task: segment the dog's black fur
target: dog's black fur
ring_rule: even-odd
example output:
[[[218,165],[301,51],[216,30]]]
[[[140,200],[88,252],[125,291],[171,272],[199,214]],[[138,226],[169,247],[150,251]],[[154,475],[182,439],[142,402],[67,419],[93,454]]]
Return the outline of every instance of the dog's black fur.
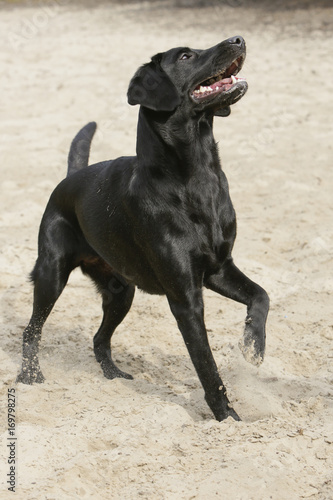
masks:
[[[44,381],[38,359],[38,348],[43,325],[67,282],[70,272],[78,266],[95,281],[103,297],[104,320],[94,338],[94,351],[106,378],[122,377],[133,378],[116,367],[112,360],[110,345],[111,336],[131,307],[135,286],[151,294],[165,294],[167,298],[205,392],[206,400],[217,420],[231,416],[238,421],[238,416],[231,406],[211,352],[205,327],[202,288],[206,287],[247,306],[246,324],[241,349],[246,359],[257,365],[263,361],[265,346],[265,325],[269,304],[267,293],[242,273],[234,264],[231,254],[236,234],[236,217],[229,195],[227,179],[221,168],[212,129],[214,115],[228,116],[231,105],[240,99],[247,89],[245,80],[239,79],[231,85],[200,93],[198,85],[214,85],[214,77],[225,78],[238,72],[245,57],[245,43],[241,37],[233,37],[207,50],[175,49],[154,56],[150,62],[139,69],[130,82],[128,100],[130,104],[140,104],[137,137],[137,156],[120,158],[87,167],[90,143],[96,127],[95,123],[88,124],[73,141],[69,156],[68,175],[52,193],[40,226],[38,258],[32,274],[34,285],[34,304],[32,317],[23,335],[23,367],[17,380],[28,384]]]

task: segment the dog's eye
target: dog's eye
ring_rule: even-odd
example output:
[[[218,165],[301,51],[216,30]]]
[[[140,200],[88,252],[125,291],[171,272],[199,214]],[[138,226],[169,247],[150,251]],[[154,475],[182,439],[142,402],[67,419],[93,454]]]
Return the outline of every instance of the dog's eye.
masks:
[[[182,60],[186,60],[191,58],[192,56],[192,55],[187,53],[183,53],[180,57],[179,59]]]

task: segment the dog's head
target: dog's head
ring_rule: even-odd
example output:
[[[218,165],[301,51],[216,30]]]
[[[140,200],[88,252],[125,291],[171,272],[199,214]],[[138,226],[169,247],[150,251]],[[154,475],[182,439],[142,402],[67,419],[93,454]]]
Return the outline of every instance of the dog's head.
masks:
[[[247,83],[244,79],[237,76],[244,62],[246,53],[245,42],[241,36],[228,39],[213,47],[206,50],[194,50],[186,47],[172,49],[166,52],[155,55],[149,63],[142,66],[136,73],[130,83],[128,91],[128,102],[132,105],[139,104],[155,111],[173,112],[179,107],[196,112],[209,112],[218,116],[227,116],[230,112],[230,106],[239,100],[245,93],[247,89]]]

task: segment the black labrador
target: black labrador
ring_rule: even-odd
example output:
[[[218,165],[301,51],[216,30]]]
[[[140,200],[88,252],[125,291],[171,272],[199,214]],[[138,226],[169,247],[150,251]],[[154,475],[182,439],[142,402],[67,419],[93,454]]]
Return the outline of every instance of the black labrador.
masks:
[[[245,41],[238,36],[226,40],[207,50],[177,48],[156,55],[136,72],[129,85],[128,102],[132,105],[140,104],[137,134],[137,156],[102,162],[88,167],[90,143],[97,125],[92,122],[80,131],[71,146],[67,176],[52,193],[41,222],[38,245],[38,258],[31,276],[34,283],[34,303],[32,317],[23,334],[23,366],[17,380],[27,384],[44,381],[38,359],[38,349],[43,325],[66,284],[71,271],[78,266],[95,282],[103,298],[103,320],[94,338],[94,352],[106,378],[133,378],[119,369],[112,360],[110,342],[113,332],[130,310],[136,286],[148,293],[166,296],[205,392],[205,398],[217,420],[221,421],[229,416],[239,420],[229,401],[210,348],[204,321],[203,286],[247,306],[245,330],[240,347],[246,359],[258,366],[263,360],[265,347],[265,326],[269,305],[267,293],[243,274],[234,264],[231,254],[236,234],[236,216],[229,194],[226,176],[222,171],[212,129],[214,116],[228,116],[231,106],[244,95],[247,89],[247,81],[237,76],[245,60]]]

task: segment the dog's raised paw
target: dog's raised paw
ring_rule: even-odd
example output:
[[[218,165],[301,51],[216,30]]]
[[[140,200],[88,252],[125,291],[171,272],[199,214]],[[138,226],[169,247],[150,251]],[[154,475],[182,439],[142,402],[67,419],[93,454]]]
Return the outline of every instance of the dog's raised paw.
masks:
[[[245,360],[255,366],[260,366],[264,360],[263,355],[260,351],[256,346],[256,342],[252,335],[246,334],[240,340],[238,344],[239,348],[242,353]]]

